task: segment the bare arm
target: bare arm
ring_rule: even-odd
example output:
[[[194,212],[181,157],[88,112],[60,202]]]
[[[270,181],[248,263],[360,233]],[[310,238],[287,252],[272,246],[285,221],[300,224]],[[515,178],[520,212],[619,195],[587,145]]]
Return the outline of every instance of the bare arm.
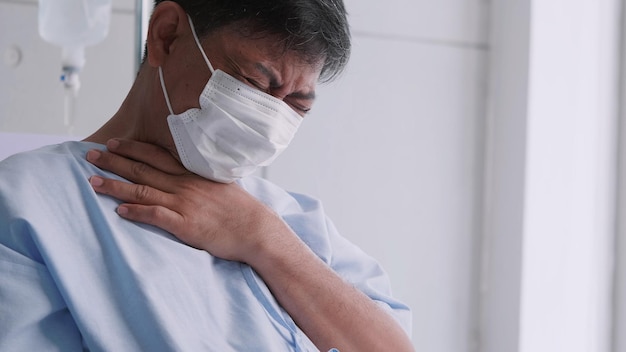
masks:
[[[131,184],[92,176],[91,183],[97,192],[107,194],[126,202],[118,208],[118,213],[125,218],[158,226],[170,232],[186,243],[218,257],[247,263],[262,277],[278,301],[315,345],[323,352],[334,347],[344,351],[413,351],[410,341],[396,321],[369,298],[343,280],[312,252],[277,214],[235,184],[223,184],[215,183],[189,173],[166,151],[153,145],[121,140],[119,145],[109,143],[109,149],[115,153],[89,151],[88,160],[96,165],[137,183]]]

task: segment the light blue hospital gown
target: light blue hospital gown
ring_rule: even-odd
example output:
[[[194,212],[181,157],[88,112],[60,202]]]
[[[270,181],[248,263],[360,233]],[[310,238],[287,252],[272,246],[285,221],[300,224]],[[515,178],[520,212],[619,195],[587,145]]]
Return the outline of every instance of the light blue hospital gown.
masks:
[[[120,201],[94,192],[88,182],[90,176],[118,177],[95,167],[85,160],[87,150],[93,148],[105,149],[102,145],[83,142],[69,142],[10,157],[0,163],[0,351],[72,351],[84,349],[98,351],[305,351],[316,349],[275,300],[264,283],[249,266],[236,262],[222,260],[183,244],[171,235],[155,227],[122,219],[114,212]],[[316,254],[339,274],[390,312],[406,330],[410,332],[410,316],[408,308],[391,297],[387,276],[375,261],[340,236],[326,217],[319,203],[311,198],[286,192],[259,177],[240,181],[242,187],[275,210]]]

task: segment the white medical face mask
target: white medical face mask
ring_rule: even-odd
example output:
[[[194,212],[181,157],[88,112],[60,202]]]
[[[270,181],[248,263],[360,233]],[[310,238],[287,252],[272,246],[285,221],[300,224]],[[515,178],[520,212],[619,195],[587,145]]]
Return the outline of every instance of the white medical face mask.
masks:
[[[220,70],[214,70],[202,48],[190,17],[189,22],[196,42],[212,74],[199,99],[200,108],[192,108],[180,114],[174,114],[165,86],[162,69],[159,67],[160,80],[170,114],[167,119],[179,156],[186,169],[199,175],[218,182],[229,183],[239,178],[250,175],[260,167],[269,165],[289,144],[303,119],[283,101],[249,86]]]

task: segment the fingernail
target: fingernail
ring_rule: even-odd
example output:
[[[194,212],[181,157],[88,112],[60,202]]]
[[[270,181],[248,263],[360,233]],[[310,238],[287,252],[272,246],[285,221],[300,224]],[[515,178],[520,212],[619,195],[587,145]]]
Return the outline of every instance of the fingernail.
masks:
[[[96,176],[92,176],[89,180],[90,184],[93,186],[98,187],[103,185],[104,181],[101,177]]]
[[[117,148],[119,146],[120,142],[116,139],[111,139],[109,140],[108,140],[106,145],[109,150],[113,150]]]
[[[124,215],[128,213],[128,208],[124,206],[119,206],[117,209],[117,213],[120,215]]]
[[[100,158],[101,154],[101,152],[97,150],[90,150],[87,152],[87,156],[86,156],[88,161],[95,161]]]

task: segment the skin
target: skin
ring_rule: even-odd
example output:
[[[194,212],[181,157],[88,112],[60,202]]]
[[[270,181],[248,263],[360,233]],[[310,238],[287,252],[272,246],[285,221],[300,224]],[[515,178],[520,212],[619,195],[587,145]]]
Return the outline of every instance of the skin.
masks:
[[[215,183],[188,172],[180,163],[166,121],[168,113],[159,81],[157,67],[162,67],[169,96],[175,113],[199,106],[197,99],[211,75],[193,39],[185,12],[174,2],[162,2],[155,10],[150,23],[147,42],[149,55],[124,103],[111,120],[86,140],[107,145],[107,151],[90,150],[87,155],[88,161],[103,169],[111,171],[133,182],[132,184],[95,176],[89,180],[96,192],[113,196],[125,202],[116,210],[121,217],[157,226],[173,234],[186,243],[220,258],[247,263],[262,277],[278,301],[320,350],[325,351],[333,347],[345,351],[413,351],[410,340],[394,319],[363,294],[341,278],[314,254],[275,212],[257,200],[236,184]],[[232,28],[225,28],[203,38],[202,45],[214,68],[222,70],[254,87],[283,100],[303,116],[311,107],[321,65],[306,64],[294,53],[288,52],[277,56],[276,38],[244,36]]]

